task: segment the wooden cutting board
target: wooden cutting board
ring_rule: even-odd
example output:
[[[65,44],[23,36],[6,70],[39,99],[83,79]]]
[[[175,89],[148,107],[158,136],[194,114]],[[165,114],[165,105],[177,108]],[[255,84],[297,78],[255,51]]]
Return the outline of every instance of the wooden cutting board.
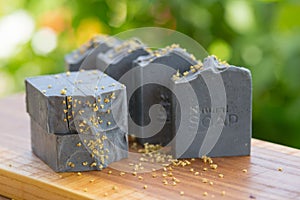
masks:
[[[123,199],[300,199],[300,151],[298,150],[254,139],[252,141],[252,156],[246,157],[214,158],[214,162],[218,165],[218,169],[211,169],[208,165],[197,159],[184,167],[173,167],[173,170],[165,173],[170,173],[180,181],[174,186],[171,177],[167,177],[168,184],[164,185],[163,169],[156,171],[157,177],[153,178],[153,172],[140,173],[135,176],[129,172],[120,176],[120,171],[109,168],[100,171],[76,173],[55,173],[32,153],[30,144],[29,118],[25,110],[25,99],[23,94],[13,96],[0,100],[0,121],[1,125],[0,156],[0,195],[16,199]],[[219,174],[224,174],[223,178],[219,178]],[[207,171],[202,170],[206,167]]]

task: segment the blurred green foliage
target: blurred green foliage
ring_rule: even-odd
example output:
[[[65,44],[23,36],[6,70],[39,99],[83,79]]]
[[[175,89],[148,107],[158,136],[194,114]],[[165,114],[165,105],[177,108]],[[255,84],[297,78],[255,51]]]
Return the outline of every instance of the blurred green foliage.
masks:
[[[253,137],[262,139],[295,147],[300,148],[300,28],[300,1],[276,0],[247,1],[243,0],[171,0],[67,0],[42,0],[38,1],[32,0],[0,0],[0,21],[8,15],[18,10],[26,11],[32,18],[35,24],[33,34],[43,27],[52,28],[57,38],[57,44],[53,51],[42,55],[33,49],[32,39],[17,46],[14,52],[9,56],[0,58],[0,96],[6,95],[24,90],[24,78],[30,76],[60,72],[64,70],[63,55],[80,45],[96,33],[113,34],[133,28],[145,26],[158,26],[177,30],[190,36],[199,42],[209,52],[235,65],[244,66],[251,69],[253,78]]]

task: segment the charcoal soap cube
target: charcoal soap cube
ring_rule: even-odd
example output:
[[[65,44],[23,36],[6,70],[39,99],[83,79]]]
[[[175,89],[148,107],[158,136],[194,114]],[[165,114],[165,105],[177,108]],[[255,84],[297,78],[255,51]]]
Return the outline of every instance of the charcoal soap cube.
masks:
[[[95,170],[100,170],[108,166],[110,163],[118,161],[128,156],[128,143],[126,133],[119,129],[116,131],[110,131],[103,133],[102,137],[93,137],[90,135],[70,134],[66,135],[49,134],[37,123],[31,119],[31,141],[33,153],[43,161],[56,172],[86,171]],[[103,146],[100,150],[104,151],[103,156],[106,157],[102,160],[92,155],[93,152],[89,149],[89,145],[105,136],[107,138],[102,141]]]
[[[96,69],[96,58],[99,53],[104,53],[110,49],[114,46],[119,44],[122,42],[118,39],[113,37],[103,36],[97,36],[88,41],[88,42],[77,49],[66,55],[65,58],[66,67],[68,71],[78,71],[82,65],[85,70],[92,69]]]
[[[68,80],[75,85],[74,90],[70,92],[69,96],[67,98],[67,103],[69,107],[69,127],[71,132],[76,131],[82,133],[84,126],[79,127],[80,123],[84,120],[95,126],[100,131],[106,131],[119,128],[123,128],[127,131],[127,110],[126,87],[105,74],[97,70],[78,72],[77,75],[76,80],[72,80],[71,75]]]
[[[127,116],[126,112],[127,108],[126,97],[126,87],[100,71],[94,70],[88,70],[90,71],[76,72],[69,72],[56,75],[34,77],[26,79],[26,91],[27,111],[32,118],[34,120],[45,130],[49,133],[63,134],[75,133],[84,128],[79,126],[84,117],[89,121],[93,117],[93,123],[99,125],[98,128],[104,131],[115,128],[122,128],[127,129]],[[122,114],[112,115],[113,112],[119,112]]]
[[[174,71],[183,72],[190,69],[190,66],[197,64],[197,62],[194,57],[183,49],[176,45],[172,45],[171,47],[159,50],[148,56],[140,56],[134,63],[138,68],[137,73],[134,77],[135,84],[141,85],[134,94],[135,99],[136,98],[134,106],[128,106],[132,109],[131,114],[133,117],[133,121],[139,126],[135,131],[138,141],[143,144],[146,143],[166,145],[171,141],[172,135],[170,132],[172,125],[172,104],[171,106],[172,93],[170,89],[171,83],[171,78],[174,72]],[[161,106],[154,114],[153,118],[150,121],[149,110],[155,103]],[[161,130],[154,130],[153,127],[162,127]],[[151,126],[147,127],[151,122]]]
[[[172,152],[175,158],[189,158],[200,157],[204,155],[213,157],[230,156],[243,156],[250,155],[251,140],[252,132],[252,87],[251,74],[249,70],[241,67],[237,67],[221,62],[214,56],[210,56],[204,60],[203,65],[199,70],[189,71],[186,76],[173,78],[173,90],[177,95],[172,97],[173,123],[172,133],[174,138],[172,145]],[[190,85],[195,93],[195,98],[192,97],[191,93],[186,93]],[[187,100],[182,102],[179,98]]]
[[[70,91],[73,86],[60,75],[39,76],[26,79],[25,83],[26,87],[26,99],[27,111],[31,117],[33,119],[45,130],[49,133],[60,133],[62,134],[69,133],[69,129],[67,120],[67,116],[65,112],[63,112],[67,110],[66,100],[66,96],[60,91]]]
[[[42,76],[26,79],[27,103],[27,109],[31,117],[32,150],[39,157],[54,170],[59,172],[68,171],[77,171],[100,170],[104,168],[111,163],[121,159],[127,157],[128,146],[127,135],[128,131],[127,120],[127,112],[126,87],[98,70],[87,70],[89,71],[69,72],[51,76]],[[66,131],[54,132],[59,129],[55,124],[64,123]],[[49,101],[54,97],[53,103]],[[40,104],[44,107],[36,106]],[[62,87],[64,92],[60,91]]]

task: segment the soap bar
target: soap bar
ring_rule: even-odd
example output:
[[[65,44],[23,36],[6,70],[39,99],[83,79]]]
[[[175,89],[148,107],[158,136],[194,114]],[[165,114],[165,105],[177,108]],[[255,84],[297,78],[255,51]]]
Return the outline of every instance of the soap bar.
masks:
[[[183,75],[185,76],[173,76],[172,88],[174,92],[172,99],[173,123],[172,133],[174,138],[172,145],[172,153],[175,158],[191,158],[200,157],[205,155],[213,157],[230,156],[243,156],[250,155],[251,140],[252,132],[252,87],[251,74],[249,70],[241,67],[232,66],[220,61],[214,56],[210,56],[205,59],[202,66],[197,65]]]
[[[98,69],[104,72],[113,78],[117,80],[118,80],[127,72],[133,67],[132,63],[137,57],[145,55],[149,55],[149,52],[146,47],[143,43],[136,39],[131,39],[124,41],[118,45],[116,45],[111,49],[107,51],[108,52],[98,54],[96,62],[97,69]],[[128,87],[127,83],[126,86]]]
[[[136,74],[131,71],[134,67],[132,62],[139,57],[149,55],[150,52],[143,43],[136,39],[129,39],[116,46],[105,53],[101,53],[98,55],[96,65],[99,70],[103,71],[113,78],[117,80],[126,86],[127,90],[130,90],[135,87],[136,83],[134,77]],[[134,94],[127,97],[129,104],[129,113],[132,118],[133,116],[133,111],[136,104],[136,98],[138,97]],[[131,134],[135,134],[135,130],[131,124],[128,125],[130,135]],[[127,73],[128,71],[127,78],[123,78],[123,75]]]
[[[122,128],[127,129],[127,115],[125,111],[127,110],[126,94],[126,87],[100,71],[94,70],[79,72],[69,72],[55,75],[41,76],[26,79],[26,97],[27,111],[33,120],[34,120],[45,130],[49,133],[62,134],[67,134],[79,132],[88,127],[87,123],[82,126],[82,121],[91,121],[92,125],[96,125],[98,130],[105,131],[117,128]],[[122,113],[114,116],[113,112]]]
[[[76,134],[60,135],[47,133],[38,123],[31,119],[31,141],[33,153],[43,161],[56,172],[63,172],[101,170],[109,165],[110,163],[118,161],[128,156],[128,146],[127,135],[119,129],[116,131],[109,131],[97,137],[96,136]],[[92,154],[96,154],[99,156],[92,156]],[[92,145],[93,149],[90,149]]]
[[[118,39],[113,37],[103,36],[97,36],[88,41],[88,42],[77,49],[66,55],[65,58],[66,67],[68,71],[79,71],[79,70],[82,65],[82,68],[86,70],[91,69],[95,69],[96,67],[96,58],[99,53],[104,53],[115,46],[121,43],[122,42]]]
[[[134,106],[128,106],[132,109],[131,114],[135,123],[139,126],[134,132],[136,134],[138,142],[143,144],[146,143],[166,145],[172,140],[172,134],[170,134],[172,126],[172,110],[171,112],[172,104],[171,106],[172,93],[170,89],[171,85],[171,78],[175,71],[183,72],[191,68],[189,67],[198,63],[193,56],[177,45],[173,45],[154,52],[148,56],[141,56],[134,62],[135,66],[138,69],[134,78],[135,84],[142,86],[134,92],[134,98],[136,98]],[[149,113],[151,106],[156,104],[160,105],[156,110],[154,108],[153,117],[150,121]],[[161,127],[161,130],[155,130],[157,127]]]

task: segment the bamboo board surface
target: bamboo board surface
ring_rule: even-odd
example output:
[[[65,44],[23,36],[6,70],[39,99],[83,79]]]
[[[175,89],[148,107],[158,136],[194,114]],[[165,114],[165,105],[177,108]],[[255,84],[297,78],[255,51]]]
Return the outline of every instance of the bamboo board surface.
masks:
[[[190,162],[193,164],[183,167],[173,167],[172,175],[181,181],[174,186],[170,178],[165,186],[162,177],[163,170],[156,171],[157,178],[152,177],[153,172],[141,173],[134,176],[130,173],[120,176],[120,171],[109,168],[102,171],[84,172],[80,175],[76,173],[55,173],[32,153],[30,143],[29,117],[25,111],[25,100],[24,95],[15,95],[10,97],[0,100],[1,139],[0,144],[0,195],[16,199],[140,199],[254,199],[300,199],[300,154],[299,150],[254,139],[252,141],[252,153],[250,157],[213,158],[214,162],[218,164],[218,168],[214,170],[198,159]],[[207,179],[209,183],[203,183],[203,178]],[[219,174],[224,174],[223,178],[219,178]],[[203,172],[204,167],[209,169]],[[141,181],[137,176],[142,176]],[[143,189],[146,184],[148,189]],[[282,167],[282,171],[277,170]],[[242,171],[247,168],[247,172]],[[112,170],[112,174],[107,173]],[[199,171],[199,175],[194,174]],[[208,184],[213,181],[213,185]],[[118,188],[113,191],[113,187]],[[179,192],[184,192],[183,196]],[[194,171],[190,172],[192,167]]]

